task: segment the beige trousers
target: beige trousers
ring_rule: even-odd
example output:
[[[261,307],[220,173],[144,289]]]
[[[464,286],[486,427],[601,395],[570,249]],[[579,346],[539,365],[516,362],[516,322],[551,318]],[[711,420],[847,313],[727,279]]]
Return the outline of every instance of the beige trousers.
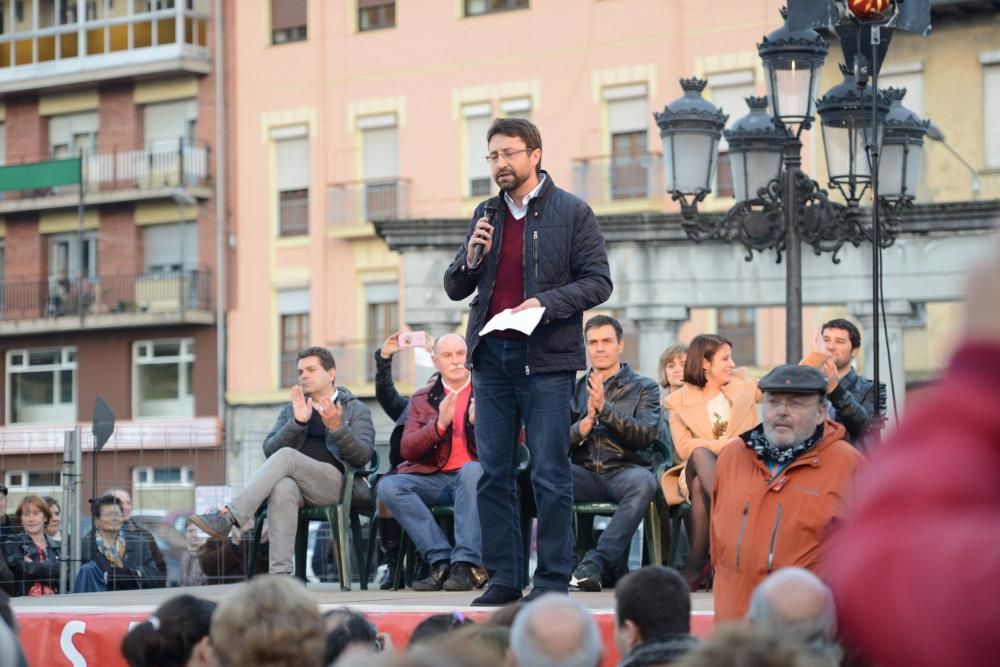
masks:
[[[268,526],[270,547],[269,570],[270,574],[292,574],[294,569],[293,551],[298,522],[298,510],[306,504],[313,505],[334,504],[340,500],[344,475],[333,465],[316,460],[290,447],[284,447],[266,460],[240,494],[227,505],[238,525],[247,530],[253,524],[254,514],[264,501],[268,501]]]

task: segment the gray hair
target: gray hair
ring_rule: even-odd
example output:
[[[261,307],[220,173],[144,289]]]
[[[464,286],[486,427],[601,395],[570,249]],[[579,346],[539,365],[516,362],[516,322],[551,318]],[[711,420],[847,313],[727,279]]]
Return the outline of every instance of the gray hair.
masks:
[[[839,665],[843,653],[836,639],[837,633],[836,608],[832,592],[814,573],[799,567],[785,567],[776,571],[759,584],[753,592],[746,618],[755,627],[766,632],[789,639],[807,648],[812,654],[832,659]]]
[[[598,628],[589,611],[566,595],[556,594],[547,594],[527,606],[516,618],[511,630],[510,651],[519,667],[596,667],[600,662],[602,655],[602,644]],[[571,652],[558,645],[560,643],[574,647]],[[573,623],[574,627],[567,628],[567,623]]]

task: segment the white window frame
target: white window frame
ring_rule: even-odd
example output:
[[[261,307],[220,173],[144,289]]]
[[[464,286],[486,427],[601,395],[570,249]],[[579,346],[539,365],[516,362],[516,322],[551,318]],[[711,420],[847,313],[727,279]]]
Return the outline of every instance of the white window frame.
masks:
[[[187,488],[194,487],[194,471],[192,466],[139,466],[132,469],[132,490],[139,489]],[[175,468],[179,469],[181,474],[181,480],[177,482],[157,482],[153,479],[156,469],[173,469]]]
[[[4,485],[8,487],[9,492],[14,492],[40,496],[49,495],[59,495],[62,491],[61,470],[11,470],[4,473]],[[59,481],[56,485],[40,486],[31,486],[29,482],[31,474],[50,474],[52,473],[59,475]],[[20,477],[20,483],[14,484],[14,476]]]
[[[5,387],[6,394],[5,409],[5,421],[8,425],[17,424],[60,423],[76,420],[77,402],[77,366],[75,346],[55,347],[25,348],[6,351],[6,362]],[[68,408],[62,408],[71,414],[49,420],[25,421],[13,421],[12,417],[13,407],[12,376],[19,373],[51,371],[54,379],[53,390],[54,396],[58,396],[60,392],[58,387],[60,371],[72,370],[72,400]],[[30,365],[30,358],[32,353],[55,351],[60,351],[59,361],[54,364]],[[55,403],[50,405],[48,409],[56,409],[67,404]],[[20,363],[15,364],[14,359],[20,355],[22,359]]]
[[[170,413],[140,414],[140,389],[139,374],[140,366],[165,365],[180,365],[186,363],[193,365],[195,361],[194,338],[171,338],[167,339],[150,339],[133,342],[132,384],[132,414],[134,419],[181,417],[193,417],[195,413],[194,398],[194,386],[187,386],[187,374],[178,370],[178,396],[174,399],[157,399],[157,403],[166,406],[172,401],[176,407],[175,411]],[[178,355],[157,357],[153,355],[153,346],[164,343],[179,344],[180,350]],[[190,409],[185,408],[185,401],[190,402]]]

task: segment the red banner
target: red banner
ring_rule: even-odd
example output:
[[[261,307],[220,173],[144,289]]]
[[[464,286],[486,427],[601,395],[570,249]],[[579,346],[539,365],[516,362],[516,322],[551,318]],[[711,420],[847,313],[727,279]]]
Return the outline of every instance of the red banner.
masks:
[[[17,614],[20,627],[20,638],[30,664],[51,667],[127,667],[120,654],[120,643],[132,624],[146,620],[152,611],[120,612],[109,613],[84,611],[77,612],[41,612],[23,611]],[[366,611],[377,627],[391,637],[397,650],[405,646],[414,627],[421,621],[435,612],[427,611]],[[614,667],[619,659],[614,639],[615,629],[613,614],[609,612],[595,612],[594,616],[600,628],[605,648],[603,667]],[[692,615],[692,633],[703,638],[712,631],[712,614],[696,613]],[[491,611],[461,611],[465,616],[478,622],[488,617]],[[323,605],[330,608],[336,605]]]

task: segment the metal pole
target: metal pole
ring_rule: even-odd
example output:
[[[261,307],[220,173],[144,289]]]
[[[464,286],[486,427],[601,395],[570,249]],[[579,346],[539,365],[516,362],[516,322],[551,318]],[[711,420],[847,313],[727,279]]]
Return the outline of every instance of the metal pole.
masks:
[[[215,41],[214,45],[215,67],[214,71],[215,95],[215,159],[216,249],[215,277],[216,347],[217,362],[216,367],[217,413],[219,420],[224,423],[225,414],[226,358],[226,263],[228,240],[226,231],[227,223],[227,200],[226,141],[227,137],[224,74],[225,54],[223,0],[215,0],[214,27]]]
[[[802,288],[801,243],[796,192],[796,182],[801,166],[801,143],[798,138],[790,137],[785,146],[784,156],[783,191],[783,210],[785,226],[786,252],[786,364],[798,364],[802,357],[801,349],[802,337]]]
[[[79,312],[80,328],[84,327],[84,300],[85,296],[84,283],[84,269],[86,265],[87,252],[84,241],[84,221],[85,217],[84,198],[84,173],[83,169],[84,159],[84,151],[82,147],[78,149],[79,163],[78,204],[78,223],[77,238],[80,256],[79,274],[77,289],[77,305]]]

